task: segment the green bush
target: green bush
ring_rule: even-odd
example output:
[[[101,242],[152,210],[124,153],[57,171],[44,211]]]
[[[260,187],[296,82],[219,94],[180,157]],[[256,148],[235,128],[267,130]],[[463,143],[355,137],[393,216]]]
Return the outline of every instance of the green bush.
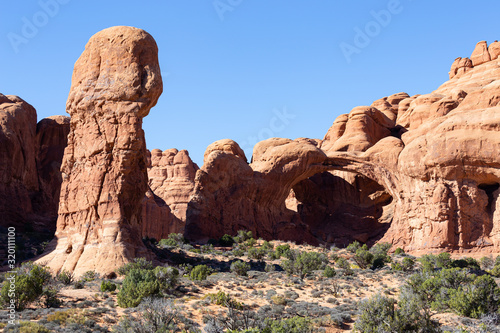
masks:
[[[303,278],[313,272],[311,271],[322,269],[325,265],[327,261],[326,255],[315,252],[308,252],[292,251],[292,254],[288,260],[283,261],[281,265],[284,270],[290,275],[297,275],[301,278]]]
[[[232,263],[230,267],[230,271],[240,276],[247,276],[247,273],[250,268],[250,265],[244,261],[238,260]]]
[[[440,332],[439,324],[430,319],[430,314],[424,311],[420,307],[420,300],[409,293],[401,293],[397,308],[395,300],[378,294],[367,300],[361,302],[359,306],[359,316],[355,323],[354,328],[356,332],[370,333],[387,332]]]
[[[339,257],[336,262],[336,265],[343,270],[343,274],[346,275],[352,275],[353,273],[353,272],[349,263],[345,258],[341,257]]]
[[[143,269],[144,270],[150,270],[154,267],[151,261],[147,261],[145,258],[139,257],[141,258],[134,258],[133,261],[128,263],[117,269],[117,273],[120,275],[124,276],[128,274],[131,270]]]
[[[253,237],[253,235],[251,231],[240,230],[237,232],[237,236],[236,236],[233,238],[236,243],[242,243],[249,239]]]
[[[366,245],[363,245],[363,247],[358,248],[355,253],[354,260],[358,265],[360,268],[365,269],[369,267],[371,265],[374,258],[374,255],[366,249]]]
[[[455,260],[452,260],[450,266],[452,267],[463,268],[467,268],[475,270],[479,270],[480,266],[478,262],[473,258],[468,257],[464,258]]]
[[[112,292],[116,290],[117,286],[113,282],[109,281],[102,281],[100,288],[101,291],[104,292]]]
[[[190,279],[193,281],[199,281],[206,280],[209,275],[212,274],[213,270],[207,266],[205,265],[197,265],[191,270],[190,275]]]
[[[490,270],[490,274],[496,277],[500,277],[500,265],[495,265],[491,271]]]
[[[250,248],[256,245],[257,241],[253,238],[249,238],[245,243],[245,247],[246,246]]]
[[[232,255],[236,257],[240,257],[244,255],[245,253],[245,251],[239,248],[238,248],[231,250]]]
[[[215,294],[211,293],[205,297],[209,298],[211,303],[221,306],[227,307],[231,307],[235,309],[243,309],[243,304],[234,300],[230,295],[222,291],[219,291],[219,292]]]
[[[251,259],[261,260],[266,256],[267,252],[264,248],[255,248],[253,247],[248,250],[248,257]]]
[[[81,280],[86,281],[92,281],[99,278],[99,274],[96,272],[92,270],[88,271],[87,271],[81,276]]]
[[[375,268],[379,268],[383,266],[385,262],[386,263],[390,262],[391,260],[390,256],[388,254],[389,249],[392,247],[392,243],[377,243],[377,244],[370,248],[370,252],[374,255],[373,256],[372,266],[376,260],[378,263]]]
[[[273,264],[267,263],[266,262],[265,269],[263,269],[267,272],[274,272],[275,270],[275,266]]]
[[[436,256],[431,254],[427,255],[423,255],[423,256],[419,258],[419,263],[420,262],[422,266],[422,270],[430,272],[435,270],[438,269],[451,268],[452,262],[450,255],[450,254],[445,252],[440,254]]]
[[[309,333],[313,331],[313,324],[310,318],[296,316],[288,319],[276,320],[266,319],[265,326],[261,332],[264,333]]]
[[[491,256],[485,257],[487,256],[483,256],[479,261],[481,269],[486,270],[490,270],[494,267],[494,263],[495,263],[492,257]]]
[[[56,276],[56,280],[57,280],[65,285],[70,285],[74,280],[74,275],[73,273],[68,271],[62,270]]]
[[[401,248],[396,248],[394,252],[395,255],[400,255],[405,254],[404,250]]]
[[[289,257],[291,252],[291,249],[289,244],[281,244],[283,245],[278,245],[273,253],[271,253],[271,259],[279,259],[282,257]]]
[[[336,273],[333,267],[329,266],[327,266],[324,268],[323,275],[324,277],[331,278],[335,276],[336,274]]]
[[[214,248],[212,244],[204,244],[206,245],[202,245],[200,248],[201,253],[205,253],[206,254],[214,252]]]
[[[179,233],[173,233],[169,234],[167,239],[161,239],[158,244],[159,246],[164,248],[167,247],[179,247],[186,243],[186,241],[184,238],[183,234]]]
[[[228,247],[233,245],[235,241],[234,241],[233,237],[227,234],[225,234],[219,239],[219,243],[221,246]]]
[[[118,305],[121,307],[135,307],[140,304],[140,303],[144,297],[156,295],[160,295],[169,291],[174,288],[178,281],[179,272],[177,269],[170,267],[157,267],[153,269],[133,269],[129,271],[123,281],[122,286],[117,296]]]
[[[349,252],[354,253],[361,247],[360,243],[357,241],[355,241],[353,242],[347,246],[346,250]]]
[[[14,306],[17,311],[21,311],[26,308],[26,306],[33,302],[40,300],[45,293],[50,293],[49,285],[51,278],[51,274],[47,268],[30,262],[26,262],[17,270],[17,274],[8,274],[1,290],[0,295],[2,301],[5,305],[10,304],[11,299],[15,300]],[[16,290],[11,290],[11,281],[13,281],[13,286]]]
[[[487,314],[496,313],[499,307],[499,303],[500,291],[493,278],[487,275],[477,277],[473,282],[462,286],[457,289],[451,288],[449,291],[450,297],[447,305],[458,314],[465,317],[479,318],[483,315]]]
[[[263,249],[267,251],[272,251],[274,249],[274,245],[270,242],[266,241],[264,241],[261,247]]]

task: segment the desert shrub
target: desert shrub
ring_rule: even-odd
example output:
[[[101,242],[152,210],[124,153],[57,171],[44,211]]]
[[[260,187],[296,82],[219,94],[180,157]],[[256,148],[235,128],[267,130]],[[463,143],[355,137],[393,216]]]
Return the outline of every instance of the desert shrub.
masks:
[[[468,257],[464,258],[455,260],[452,260],[450,264],[451,267],[464,268],[468,268],[474,270],[479,270],[480,266],[477,260],[473,258]]]
[[[214,248],[212,244],[204,244],[206,245],[202,245],[200,248],[201,253],[205,253],[206,254],[214,252]]]
[[[183,319],[179,309],[175,306],[173,301],[161,298],[154,298],[146,297],[140,305],[139,317],[135,319],[125,316],[123,318],[119,323],[119,324],[113,327],[113,332],[118,333],[131,333],[129,332],[139,333],[160,332],[162,333],[179,331],[179,324]]]
[[[396,300],[377,294],[369,299],[362,301],[359,305],[359,315],[354,327],[356,331],[365,333],[386,332],[392,332],[396,331],[397,325],[396,310],[395,308]]]
[[[279,259],[282,257],[289,257],[291,250],[290,245],[288,244],[284,244],[276,246],[275,250],[272,254],[271,252],[271,259]]]
[[[361,247],[360,243],[357,241],[355,241],[353,242],[347,246],[346,250],[349,252],[354,253]]]
[[[117,273],[124,276],[128,274],[131,270],[143,269],[144,270],[149,270],[153,269],[153,265],[151,261],[148,261],[144,258],[140,257],[138,258],[134,258],[133,261],[128,263],[117,269]]]
[[[403,249],[398,247],[398,248],[395,249],[394,254],[396,255],[400,255],[405,254],[404,250]]]
[[[272,251],[274,248],[274,244],[270,242],[266,241],[264,241],[261,247],[263,249],[266,251]]]
[[[205,265],[197,265],[191,270],[189,278],[193,281],[199,281],[206,280],[206,279],[213,271],[212,269]]]
[[[81,277],[82,280],[85,281],[92,281],[99,278],[100,277],[98,273],[92,270],[88,271],[86,271]]]
[[[489,270],[493,268],[495,263],[492,257],[490,256],[482,256],[484,257],[480,258],[479,262],[481,269],[485,270]]]
[[[370,333],[381,332],[440,332],[438,324],[430,319],[430,315],[419,308],[420,304],[420,300],[409,293],[405,293],[400,296],[400,300],[396,309],[396,300],[378,294],[367,300],[362,301],[359,306],[359,315],[354,326],[356,332]]]
[[[237,236],[236,236],[233,238],[236,243],[242,243],[249,239],[253,237],[253,235],[251,231],[240,230],[237,232]]]
[[[256,245],[257,241],[253,238],[249,238],[244,244],[246,247],[250,248]]]
[[[158,295],[170,291],[178,282],[179,271],[175,268],[171,267],[157,267],[154,269],[134,269],[130,270],[123,281],[122,286],[117,296],[118,305],[121,307],[136,307],[144,297]]]
[[[206,295],[206,298],[208,298],[212,304],[215,304],[220,306],[229,307],[236,309],[243,309],[243,304],[235,300],[228,294],[222,291],[217,292],[219,293],[213,294],[215,293],[210,293]]]
[[[425,271],[433,271],[437,269],[450,268],[452,264],[452,260],[449,253],[444,252],[438,255],[434,255],[430,254],[421,256],[418,261],[421,263],[422,270]]]
[[[493,278],[487,275],[483,275],[478,277],[472,282],[455,289],[451,288],[449,291],[450,297],[448,301],[448,306],[458,314],[462,316],[476,318],[480,318],[482,315],[494,313],[498,310],[499,304],[500,291]]]
[[[240,276],[247,276],[247,273],[250,268],[250,265],[244,261],[238,260],[232,263],[230,267],[230,271]]]
[[[415,260],[414,259],[409,257],[405,257],[402,261],[403,270],[406,271],[412,270],[413,269],[415,264]]]
[[[500,277],[500,265],[495,265],[491,271],[490,270],[490,274],[496,277]]]
[[[346,275],[352,275],[353,273],[353,272],[348,261],[344,258],[340,256],[336,262],[336,265],[343,270],[343,274]]]
[[[336,273],[333,267],[329,266],[327,266],[324,268],[323,275],[324,277],[331,278],[335,276],[336,274]]]
[[[70,285],[74,280],[74,274],[71,272],[65,270],[61,270],[56,276],[56,280],[64,284],[65,285]]]
[[[85,280],[81,279],[76,281],[75,281],[73,285],[73,288],[76,289],[83,289],[85,286]]]
[[[390,256],[388,254],[389,249],[392,247],[392,243],[377,243],[377,244],[370,248],[370,252],[372,253],[374,257],[373,259],[374,261],[378,259],[383,262],[390,262],[391,260]]]
[[[266,256],[267,252],[264,248],[260,247],[261,248],[255,248],[253,247],[248,250],[248,257],[252,259],[261,260]]]
[[[240,257],[244,255],[245,253],[246,252],[242,249],[238,248],[231,250],[232,255],[236,257]]]
[[[366,249],[366,245],[364,245],[364,246],[357,249],[354,258],[353,258],[360,268],[365,269],[369,267],[371,265],[374,258],[374,255]]]
[[[0,293],[0,298],[5,305],[10,304],[12,293],[15,301],[14,306],[17,311],[21,311],[28,305],[33,302],[40,300],[43,295],[51,291],[49,284],[52,277],[48,269],[42,266],[30,262],[26,262],[21,265],[16,274],[8,274],[6,281],[3,286]],[[15,290],[10,290],[11,285],[13,280],[13,286],[15,286]]]
[[[298,275],[301,279],[316,270],[322,269],[327,261],[326,255],[315,252],[308,252],[292,251],[292,256],[291,254],[290,259],[286,260],[281,263],[282,268],[290,275]]]
[[[100,288],[101,291],[104,292],[112,292],[116,290],[117,286],[113,282],[109,281],[102,281]]]
[[[168,235],[167,239],[161,239],[158,244],[160,247],[165,248],[179,247],[186,243],[186,241],[184,238],[183,234],[179,233],[172,233]]]
[[[222,246],[231,246],[233,245],[235,241],[234,241],[233,237],[227,234],[224,234],[219,240],[219,244]]]

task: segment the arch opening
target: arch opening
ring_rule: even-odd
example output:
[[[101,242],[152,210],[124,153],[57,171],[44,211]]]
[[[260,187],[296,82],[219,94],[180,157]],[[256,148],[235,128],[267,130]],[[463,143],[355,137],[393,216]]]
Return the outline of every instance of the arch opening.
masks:
[[[312,234],[317,238],[319,243],[343,247],[356,240],[370,245],[381,239],[389,228],[393,218],[395,202],[392,197],[383,186],[371,179],[358,173],[337,170],[320,173],[300,182],[293,187],[286,201],[287,208],[298,213],[303,223],[307,224]]]

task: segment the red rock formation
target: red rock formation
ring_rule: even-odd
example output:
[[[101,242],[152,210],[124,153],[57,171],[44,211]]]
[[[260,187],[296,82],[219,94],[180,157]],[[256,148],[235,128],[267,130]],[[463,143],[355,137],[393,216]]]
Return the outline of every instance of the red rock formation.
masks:
[[[35,157],[36,111],[32,106],[17,96],[7,96],[0,94],[0,219],[1,227],[15,226],[21,232],[32,221],[34,213],[31,199],[31,195],[39,190]]]
[[[163,151],[155,149],[150,152],[148,150],[148,166],[149,190],[146,194],[143,204],[142,217],[143,220],[142,235],[157,239],[167,238],[170,233],[183,233],[185,228],[186,214],[188,203],[191,195],[194,189],[194,180],[196,172],[199,168],[190,158],[188,152],[184,150],[171,149]]]
[[[71,126],[62,166],[63,175],[56,235],[56,249],[41,259],[48,262],[49,267],[56,271],[63,269],[73,271],[78,275],[88,270],[95,270],[101,273],[109,273],[135,257],[147,255],[141,240],[141,203],[147,190],[146,148],[142,126],[142,119],[156,103],[162,91],[162,81],[157,55],[157,47],[153,38],[143,30],[130,27],[113,27],[99,32],[90,39],[84,51],[75,64],[72,80],[72,84],[67,103],[67,111],[71,116]]]
[[[65,147],[67,146],[67,139],[70,129],[70,118],[63,116],[54,116],[40,120],[36,127],[36,149],[37,153],[36,160],[40,192],[36,199],[35,210],[49,219],[52,222],[45,225],[51,232],[55,232],[58,211],[60,191],[62,180],[60,169]]]
[[[220,237],[225,234],[234,234],[240,229],[252,230],[255,236],[267,239],[288,239],[300,242],[317,243],[295,212],[286,209],[285,201],[292,187],[297,183],[323,170],[322,163],[327,156],[313,144],[304,140],[293,141],[288,139],[273,138],[258,143],[254,148],[252,163],[248,164],[245,155],[236,142],[229,140],[220,140],[207,147],[203,166],[196,174],[194,195],[189,203],[186,227],[186,237],[199,240]]]
[[[265,238],[294,239],[314,243],[320,241],[345,243],[355,239],[367,242],[386,241],[410,251],[474,250],[499,251],[500,243],[500,61],[496,53],[497,44],[479,43],[471,58],[458,58],[453,64],[449,81],[430,94],[411,96],[400,93],[376,101],[370,106],[354,108],[350,114],[338,117],[319,146],[326,155],[303,139],[295,142],[285,139],[266,140],[256,145],[250,166],[237,145],[231,141],[217,142],[206,150],[204,165],[197,173],[195,191],[188,211],[187,234],[193,238],[219,237],[224,233],[234,233],[238,229],[250,229]]]

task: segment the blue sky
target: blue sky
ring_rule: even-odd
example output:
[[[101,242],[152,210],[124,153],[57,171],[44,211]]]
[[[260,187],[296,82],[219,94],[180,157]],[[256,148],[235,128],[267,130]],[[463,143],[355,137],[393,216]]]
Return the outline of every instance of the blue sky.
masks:
[[[65,105],[71,82],[73,66],[91,36],[102,29],[117,25],[135,26],[148,31],[157,41],[165,91],[144,122],[148,149],[187,149],[192,159],[201,166],[205,149],[211,142],[229,137],[241,144],[250,160],[253,143],[271,136],[292,138],[303,137],[322,138],[336,117],[359,105],[368,105],[376,99],[403,91],[411,95],[428,93],[448,79],[448,71],[455,57],[469,57],[477,41],[486,40],[490,43],[500,38],[498,19],[499,1],[475,1],[385,0],[381,1],[339,0],[155,0],[137,1],[52,0],[4,2],[0,14],[0,93],[20,96],[36,108],[39,120],[48,116],[65,113]]]

